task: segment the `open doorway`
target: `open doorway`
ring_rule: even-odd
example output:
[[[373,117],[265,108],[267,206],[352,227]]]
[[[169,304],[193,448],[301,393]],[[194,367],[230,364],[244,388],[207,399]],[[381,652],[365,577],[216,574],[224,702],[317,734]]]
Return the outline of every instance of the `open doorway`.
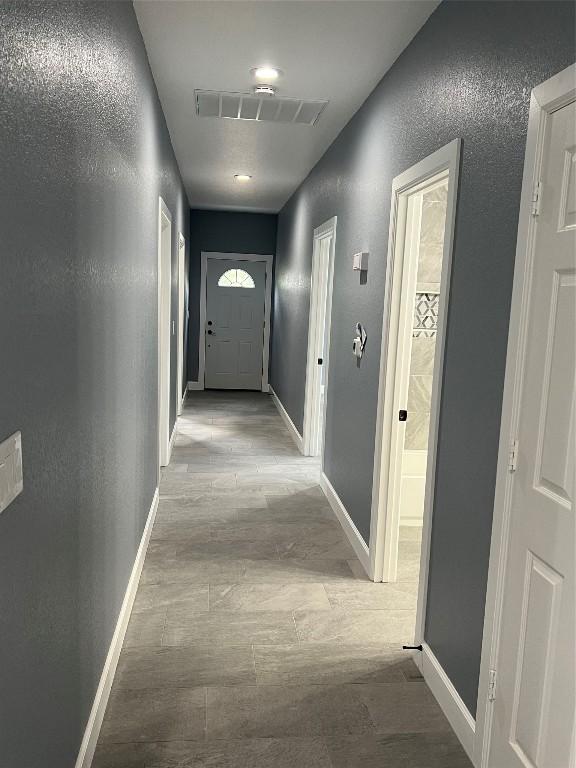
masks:
[[[171,260],[172,238],[172,216],[164,201],[159,197],[158,234],[158,429],[159,451],[159,467],[167,466],[170,459],[170,436],[169,431],[170,409],[170,361],[171,327]]]
[[[418,610],[416,620],[416,642],[421,644],[427,576],[430,524],[433,497],[444,348],[445,326],[448,304],[460,143],[457,139],[394,179],[393,183],[376,438],[370,550],[372,578],[376,581],[410,581],[418,591]]]
[[[180,232],[178,244],[178,304],[177,325],[178,329],[177,340],[177,366],[176,389],[176,398],[177,414],[182,415],[184,396],[186,392],[185,386],[183,381],[184,373],[184,338],[185,316],[185,239]]]
[[[303,442],[304,454],[308,456],[321,456],[323,447],[325,412],[328,372],[328,361],[330,334],[335,241],[337,219],[333,217],[314,231],[308,344],[303,432]]]

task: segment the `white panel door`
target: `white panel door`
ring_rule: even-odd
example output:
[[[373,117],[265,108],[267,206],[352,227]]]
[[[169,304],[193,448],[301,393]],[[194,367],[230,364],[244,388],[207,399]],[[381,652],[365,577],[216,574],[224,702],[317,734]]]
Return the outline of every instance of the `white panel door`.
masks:
[[[537,219],[532,276],[528,306],[527,341],[518,435],[519,452],[512,493],[509,551],[506,575],[493,730],[489,768],[568,768],[574,766],[573,739],[575,712],[575,547],[574,494],[575,490],[576,344],[576,107],[573,102],[550,115],[544,137],[541,210]]]
[[[206,316],[205,339],[206,349],[205,388],[262,390],[262,380],[266,279],[266,262],[236,260],[208,259],[206,278]]]

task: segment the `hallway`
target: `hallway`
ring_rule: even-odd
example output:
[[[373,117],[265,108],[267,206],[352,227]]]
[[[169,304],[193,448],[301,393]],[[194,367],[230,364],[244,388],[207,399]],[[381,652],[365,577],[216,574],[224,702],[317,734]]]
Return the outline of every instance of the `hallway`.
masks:
[[[399,583],[388,585],[369,583],[318,485],[319,463],[299,455],[270,398],[262,393],[190,392],[179,426],[171,463],[162,476],[159,509],[98,746],[93,768],[356,768],[465,768],[471,764],[401,643],[411,642],[416,606],[418,542],[406,529],[402,542],[405,566]]]

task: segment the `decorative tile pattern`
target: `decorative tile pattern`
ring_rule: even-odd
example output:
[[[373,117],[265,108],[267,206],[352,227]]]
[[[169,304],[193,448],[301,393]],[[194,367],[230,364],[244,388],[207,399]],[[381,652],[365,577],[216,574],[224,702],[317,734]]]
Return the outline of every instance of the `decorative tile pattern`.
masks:
[[[413,328],[413,338],[419,338],[421,337],[432,338],[436,337],[438,315],[439,297],[439,293],[427,293],[417,292],[415,296],[415,306]]]

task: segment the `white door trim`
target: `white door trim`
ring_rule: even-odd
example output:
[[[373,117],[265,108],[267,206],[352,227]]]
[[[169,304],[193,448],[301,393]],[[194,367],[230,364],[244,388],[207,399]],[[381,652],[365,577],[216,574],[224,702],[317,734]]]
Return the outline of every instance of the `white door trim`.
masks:
[[[208,259],[231,260],[254,262],[264,262],[266,279],[265,294],[265,322],[263,338],[263,366],[261,391],[269,392],[268,372],[269,364],[270,326],[272,283],[273,255],[249,254],[210,252],[201,252],[200,308],[199,343],[198,386],[193,388],[203,390],[205,386],[205,351],[206,303],[206,283]]]
[[[325,384],[322,419],[322,430],[320,454],[323,459],[325,426],[325,420],[328,386],[329,364],[329,353],[331,329],[331,320],[337,217],[334,216],[315,229],[313,235],[313,249],[311,279],[310,311],[309,322],[303,429],[302,442],[304,455],[308,456],[312,455],[313,425],[318,423],[319,393],[320,382],[318,377],[313,375],[317,367],[317,350],[316,346],[318,330],[318,315],[315,309],[319,301],[320,291],[319,275],[321,267],[320,262],[320,246],[323,239],[331,236],[331,242],[327,275],[326,312],[325,319],[327,336],[325,354],[323,360],[323,366],[325,370]]]
[[[184,343],[184,330],[185,320],[184,316],[185,308],[185,239],[182,233],[178,233],[178,301],[177,324],[177,364],[176,387],[176,403],[177,415],[181,415],[183,408],[183,404],[187,390],[187,384],[183,389]]]
[[[533,215],[533,197],[541,172],[545,127],[550,114],[576,99],[576,65],[572,65],[532,90],[520,207],[517,244],[510,319],[498,458],[486,602],[477,709],[477,724],[474,757],[474,765],[480,768],[488,768],[493,712],[493,704],[489,702],[490,670],[495,669],[499,652],[506,567],[508,557],[512,494],[514,475],[508,468],[510,447],[518,429],[525,362],[528,321],[528,311],[535,240],[535,219]]]
[[[435,372],[431,398],[430,431],[428,455],[418,598],[415,637],[415,644],[423,643],[428,574],[432,510],[433,505],[438,428],[445,340],[446,320],[449,295],[460,157],[461,139],[455,139],[394,179],[392,189],[381,354],[375,449],[370,544],[370,574],[375,581],[381,581],[387,576],[385,569],[389,555],[392,535],[396,536],[394,525],[398,526],[398,510],[388,510],[387,503],[389,487],[392,426],[397,416],[393,399],[389,394],[394,391],[396,349],[392,341],[397,334],[402,295],[401,279],[404,255],[401,249],[405,241],[401,235],[405,224],[408,194],[442,172],[446,172],[449,179],[441,283],[440,306],[437,328],[434,368]]]
[[[158,291],[158,424],[159,468],[169,463],[171,445],[170,434],[170,366],[171,326],[171,285],[172,263],[172,216],[164,200],[159,196],[158,211],[158,273],[157,277]],[[163,253],[162,243],[163,239],[163,228],[169,226],[170,242],[167,255]],[[170,276],[168,283],[162,280],[162,274]]]

